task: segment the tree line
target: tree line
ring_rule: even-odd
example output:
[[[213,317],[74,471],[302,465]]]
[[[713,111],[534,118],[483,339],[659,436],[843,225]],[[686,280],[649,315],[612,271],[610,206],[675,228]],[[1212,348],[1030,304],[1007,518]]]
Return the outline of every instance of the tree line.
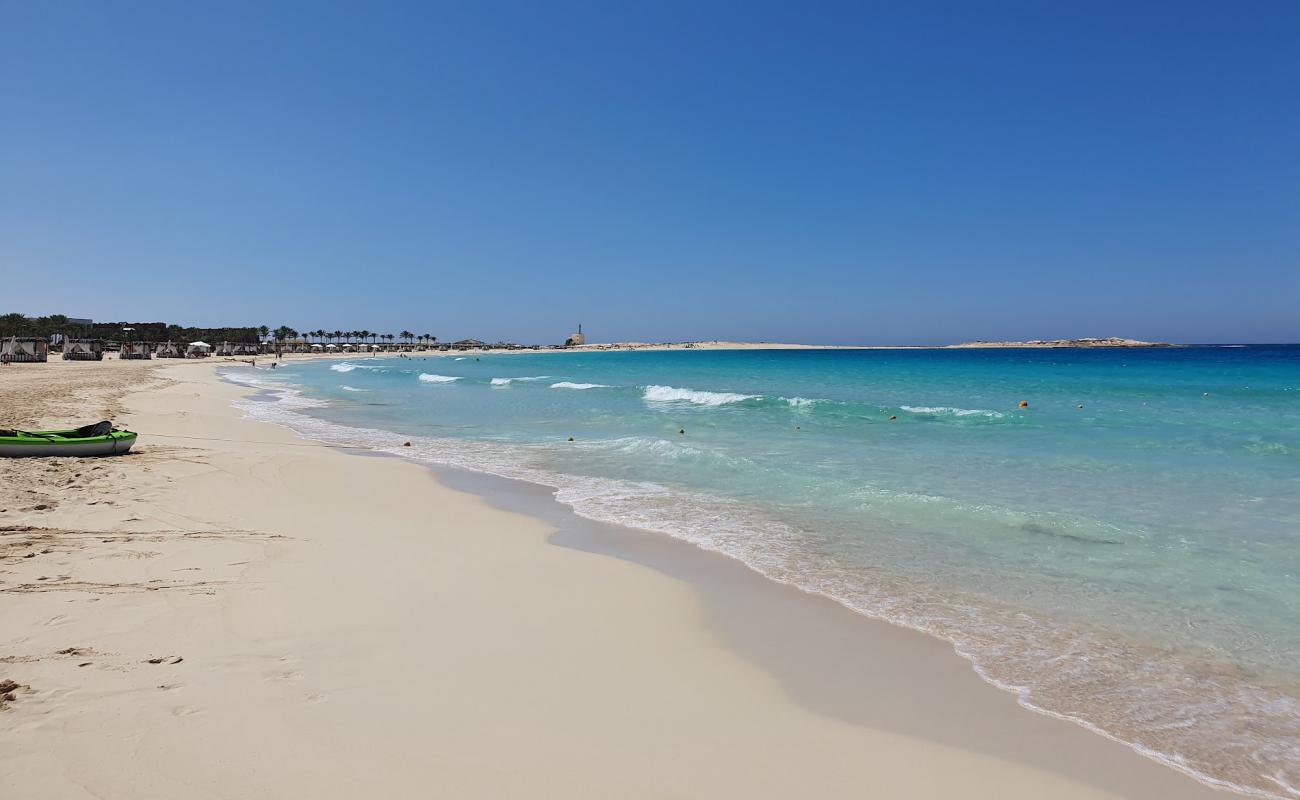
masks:
[[[50,338],[60,335],[72,338],[103,339],[117,341],[187,342],[200,340],[210,342],[254,343],[271,339],[280,342],[300,341],[337,342],[395,342],[432,344],[438,340],[433,334],[417,334],[405,329],[399,334],[373,332],[368,330],[345,331],[320,329],[301,332],[285,324],[273,329],[268,326],[225,327],[209,328],[176,325],[164,322],[98,322],[88,325],[76,324],[63,315],[29,317],[20,313],[0,314],[0,336],[32,336]]]

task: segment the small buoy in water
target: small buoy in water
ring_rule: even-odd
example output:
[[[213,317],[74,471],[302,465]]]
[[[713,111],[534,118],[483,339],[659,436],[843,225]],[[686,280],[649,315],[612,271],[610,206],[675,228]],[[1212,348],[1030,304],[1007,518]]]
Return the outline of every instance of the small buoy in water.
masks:
[[[680,436],[681,435],[685,435],[685,431],[684,428],[680,428],[678,432]]]
[[[569,443],[573,443],[574,441],[574,437],[571,436],[567,438]]]
[[[412,442],[408,441],[404,443],[403,447],[411,447],[411,443]]]
[[[888,418],[892,421],[898,420],[896,415],[892,415]]]
[[[1019,407],[1023,409],[1023,408],[1027,408],[1029,407],[1029,403],[1025,400],[1021,400],[1019,403]]]

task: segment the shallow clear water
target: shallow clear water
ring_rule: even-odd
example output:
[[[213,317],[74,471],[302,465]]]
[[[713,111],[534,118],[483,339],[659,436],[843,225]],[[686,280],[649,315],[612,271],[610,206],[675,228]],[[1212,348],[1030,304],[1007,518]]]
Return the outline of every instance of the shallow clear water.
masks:
[[[1079,720],[1200,777],[1279,796],[1293,796],[1300,783],[1300,347],[1251,346],[1129,350],[708,351],[525,354],[313,362],[231,377],[281,387],[280,402],[246,406],[312,436],[545,483],[583,515],[662,532],[738,558],[771,577],[831,596],[855,610],[945,637],[991,681],[1018,692],[1027,706]]]

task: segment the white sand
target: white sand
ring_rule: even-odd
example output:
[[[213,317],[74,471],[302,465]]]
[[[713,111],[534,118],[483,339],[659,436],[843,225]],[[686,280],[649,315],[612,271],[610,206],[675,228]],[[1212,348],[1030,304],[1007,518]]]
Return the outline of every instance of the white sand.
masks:
[[[368,458],[312,445],[279,428],[240,419],[229,403],[247,390],[216,381],[208,364],[101,363],[10,366],[0,371],[0,426],[115,410],[114,388],[161,371],[167,384],[126,396],[121,420],[142,433],[137,454],[97,461],[39,459],[0,466],[0,678],[24,684],[0,715],[0,797],[75,798],[640,797],[1070,798],[1211,796],[1206,788],[1081,729],[1016,709],[1009,697],[981,685],[1011,710],[997,729],[1008,752],[1045,730],[1062,732],[1063,747],[1087,738],[1078,772],[1117,770],[1119,790],[943,736],[904,734],[822,713],[752,654],[734,646],[705,597],[688,582],[629,561],[553,546],[547,522],[490,508],[480,497],[444,488],[426,468],[394,458]],[[887,647],[876,654],[881,673],[898,670]],[[984,713],[978,702],[951,713]]]

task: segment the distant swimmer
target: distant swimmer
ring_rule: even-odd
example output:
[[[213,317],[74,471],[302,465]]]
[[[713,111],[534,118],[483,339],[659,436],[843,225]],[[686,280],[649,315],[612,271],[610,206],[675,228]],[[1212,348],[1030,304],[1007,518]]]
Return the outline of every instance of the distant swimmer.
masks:
[[[570,436],[567,441],[570,443],[572,443],[575,441],[574,438],[575,437]]]
[[[888,418],[892,421],[896,421],[897,420],[897,416],[896,415],[892,415]]]
[[[1019,403],[1019,407],[1022,409],[1028,408],[1029,404],[1027,400],[1021,400]]]
[[[681,435],[685,435],[685,431],[684,428],[680,428],[678,432],[680,436]]]

